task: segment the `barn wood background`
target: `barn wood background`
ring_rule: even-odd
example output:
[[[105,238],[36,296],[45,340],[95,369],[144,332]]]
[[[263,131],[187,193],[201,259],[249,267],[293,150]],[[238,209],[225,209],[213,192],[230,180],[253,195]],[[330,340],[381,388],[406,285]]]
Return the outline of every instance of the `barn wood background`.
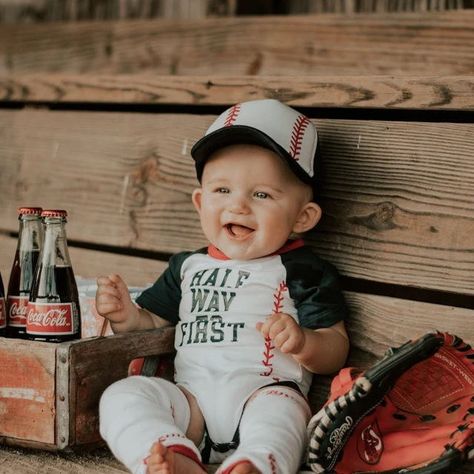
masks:
[[[278,0],[0,0],[0,22],[8,23],[58,21],[97,20],[152,18],[198,19],[213,16],[258,15],[321,13],[341,13],[345,14],[395,12],[421,12],[473,8],[474,0]]]

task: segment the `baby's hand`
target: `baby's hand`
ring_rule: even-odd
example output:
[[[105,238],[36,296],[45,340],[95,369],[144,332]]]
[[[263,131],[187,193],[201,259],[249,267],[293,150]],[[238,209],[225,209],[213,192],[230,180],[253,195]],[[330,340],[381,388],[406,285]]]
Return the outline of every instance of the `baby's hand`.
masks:
[[[277,348],[283,353],[296,354],[302,350],[305,340],[305,336],[303,330],[291,316],[285,313],[274,313],[263,322],[257,323],[256,328],[265,338],[269,337]]]
[[[127,322],[132,318],[137,318],[138,314],[138,309],[133,303],[129,294],[127,286],[120,276],[116,274],[112,274],[107,276],[102,276],[97,279],[98,288],[96,295],[96,307],[98,314],[111,321],[112,324],[119,324]]]

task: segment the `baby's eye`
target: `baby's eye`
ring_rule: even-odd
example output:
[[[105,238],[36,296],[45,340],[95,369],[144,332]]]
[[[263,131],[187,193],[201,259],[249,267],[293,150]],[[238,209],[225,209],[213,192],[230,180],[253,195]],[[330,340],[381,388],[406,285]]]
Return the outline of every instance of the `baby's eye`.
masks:
[[[267,193],[260,191],[258,191],[254,193],[254,197],[258,198],[259,199],[265,199],[270,197],[271,196]]]
[[[226,194],[230,192],[229,188],[223,187],[218,187],[220,188],[216,188],[215,192],[219,193],[223,193]]]

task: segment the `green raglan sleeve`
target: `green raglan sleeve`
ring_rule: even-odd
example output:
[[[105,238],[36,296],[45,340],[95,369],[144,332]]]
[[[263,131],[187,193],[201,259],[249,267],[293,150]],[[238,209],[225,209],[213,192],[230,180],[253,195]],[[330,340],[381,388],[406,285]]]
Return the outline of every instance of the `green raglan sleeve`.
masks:
[[[309,248],[304,247],[282,255],[282,261],[287,271],[287,284],[289,293],[295,304],[301,326],[311,329],[327,328],[346,318],[348,314],[348,309],[340,285],[338,272],[334,266],[313,254]]]
[[[181,298],[181,268],[184,261],[192,252],[181,252],[171,257],[167,268],[152,286],[141,293],[135,301],[141,307],[168,321],[174,325],[178,323],[179,319],[179,306]]]

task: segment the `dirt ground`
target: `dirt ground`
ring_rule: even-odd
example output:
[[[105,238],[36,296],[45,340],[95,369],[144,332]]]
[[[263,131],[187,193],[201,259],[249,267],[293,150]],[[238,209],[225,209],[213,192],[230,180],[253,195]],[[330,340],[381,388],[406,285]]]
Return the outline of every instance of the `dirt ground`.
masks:
[[[53,453],[45,451],[0,446],[0,474],[121,474],[129,472],[124,466],[111,455],[107,448],[101,448],[91,452],[83,453]],[[214,465],[208,467],[209,474],[214,473],[218,466]]]
[[[114,458],[106,448],[101,448],[91,452],[85,453],[53,453],[45,451],[5,447],[0,445],[0,474],[122,474],[128,472],[124,466]]]

